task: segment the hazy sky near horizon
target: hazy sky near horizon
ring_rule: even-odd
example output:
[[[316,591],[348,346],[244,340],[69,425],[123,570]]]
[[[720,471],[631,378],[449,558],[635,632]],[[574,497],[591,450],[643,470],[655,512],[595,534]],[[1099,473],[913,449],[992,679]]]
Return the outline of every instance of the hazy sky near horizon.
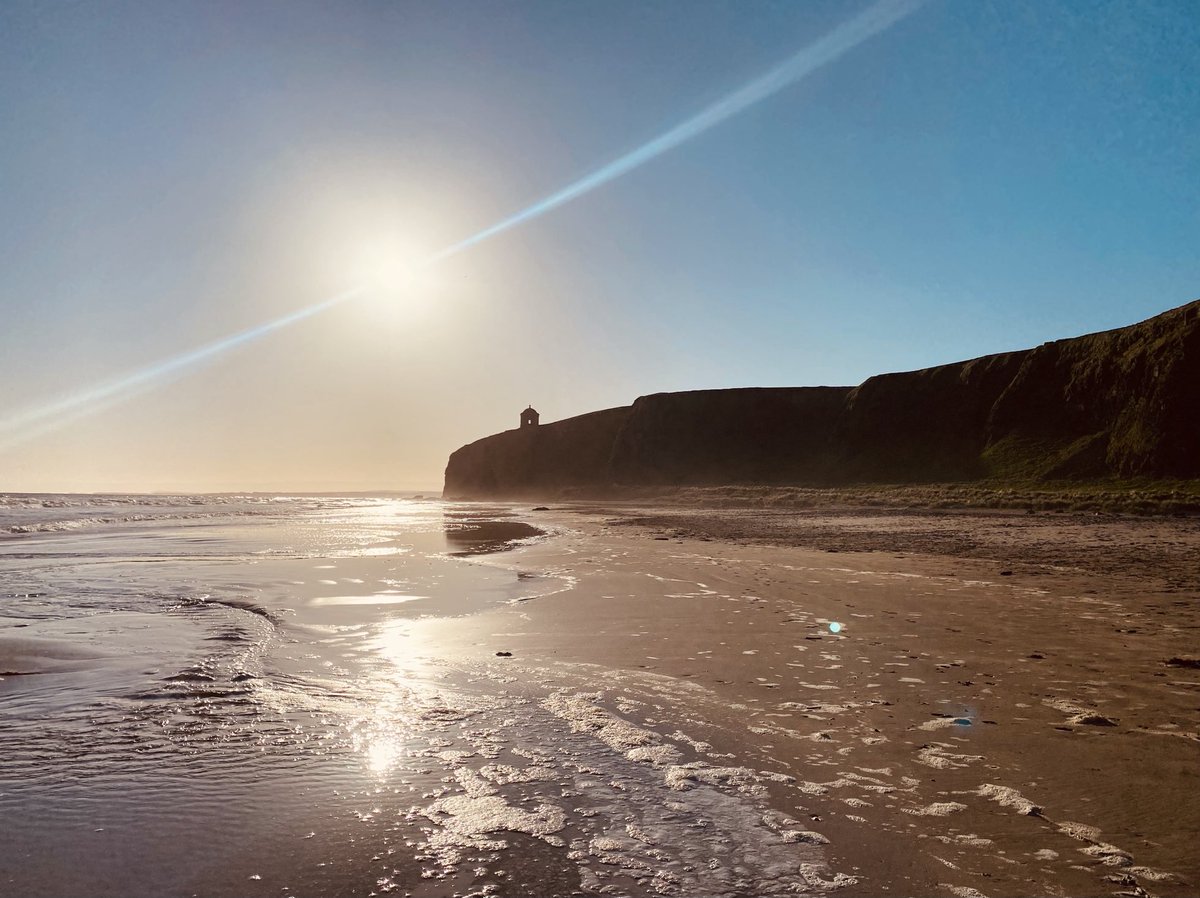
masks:
[[[667,390],[766,385],[856,384],[873,373],[918,368],[1131,323],[1200,297],[1200,22],[1195,2],[933,1],[804,79],[606,185],[446,259],[401,290],[379,288],[188,369],[145,382],[137,394],[14,443],[0,439],[0,490],[159,490],[435,488],[453,448],[514,424],[528,402],[550,421]],[[12,3],[0,8],[0,422],[314,304],[371,278],[382,260],[423,257],[481,231],[639,146],[744,85],[868,6],[858,2],[317,2]]]

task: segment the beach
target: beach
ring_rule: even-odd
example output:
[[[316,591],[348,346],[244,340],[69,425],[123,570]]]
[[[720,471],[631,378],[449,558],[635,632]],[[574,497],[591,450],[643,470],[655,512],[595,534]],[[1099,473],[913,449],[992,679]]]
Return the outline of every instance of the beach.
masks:
[[[1106,894],[1112,892],[1186,894],[1195,890],[1194,837],[1200,829],[1200,802],[1196,801],[1200,674],[1195,668],[1197,532],[1193,521],[1058,515],[852,511],[799,514],[674,508],[564,513],[574,536],[521,550],[505,561],[577,575],[569,604],[529,603],[515,627],[509,609],[474,617],[456,638],[509,647],[528,664],[563,660],[649,673],[704,691],[723,710],[690,733],[756,770],[774,770],[797,780],[768,785],[777,807],[829,839],[825,850],[832,869],[857,878],[845,894]]]
[[[1193,894],[1200,876],[1193,849],[1200,822],[1200,672],[1197,654],[1200,530],[1190,518],[824,508],[805,512],[628,503],[521,505],[360,500],[172,506],[159,519],[134,502],[133,514],[78,512],[79,517],[122,520],[15,533],[3,540],[0,820],[0,894],[859,895]]]

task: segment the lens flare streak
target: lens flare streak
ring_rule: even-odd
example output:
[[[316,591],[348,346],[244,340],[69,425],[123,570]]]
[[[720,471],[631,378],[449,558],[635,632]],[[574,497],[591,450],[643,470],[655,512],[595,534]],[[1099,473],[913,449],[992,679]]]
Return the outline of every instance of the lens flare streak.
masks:
[[[236,347],[252,342],[273,332],[316,315],[332,307],[362,294],[366,289],[361,287],[350,290],[268,322],[220,339],[47,404],[20,412],[0,422],[0,449],[4,449],[60,427],[77,419],[108,408],[117,403],[166,382],[205,362],[210,361]]]
[[[632,151],[519,212],[435,254],[432,261],[439,261],[565,204],[626,174],[790,86],[837,59],[872,36],[880,33],[917,10],[926,0],[881,0],[764,74],[712,104],[700,112]]]
[[[425,269],[519,225],[531,221],[634,170],[798,82],[917,11],[927,0],[880,0],[775,67],[634,150],[506,218],[440,250],[413,268]],[[0,422],[0,450],[7,449],[166,383],[205,362],[369,292],[369,286],[362,285],[276,319],[185,352],[110,381],[11,416]]]

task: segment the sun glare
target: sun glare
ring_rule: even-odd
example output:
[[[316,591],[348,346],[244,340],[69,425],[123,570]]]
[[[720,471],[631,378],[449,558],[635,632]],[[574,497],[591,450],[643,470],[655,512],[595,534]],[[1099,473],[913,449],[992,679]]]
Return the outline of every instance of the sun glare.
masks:
[[[367,299],[376,312],[401,313],[406,317],[426,307],[438,289],[430,252],[413,244],[398,240],[380,240],[360,246],[352,274],[358,283],[362,285]]]
[[[358,265],[359,281],[373,292],[394,295],[404,295],[417,291],[430,284],[429,254],[420,252],[411,246],[392,241],[382,241],[363,247]]]

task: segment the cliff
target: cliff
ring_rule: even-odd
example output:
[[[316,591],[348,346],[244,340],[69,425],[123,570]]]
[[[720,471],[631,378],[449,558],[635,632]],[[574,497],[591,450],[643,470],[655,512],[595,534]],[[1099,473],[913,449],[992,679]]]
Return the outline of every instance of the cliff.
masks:
[[[708,390],[643,396],[635,404],[484,438],[453,453],[445,473],[447,497],[549,495],[568,487],[659,485],[908,483],[943,481],[1087,479],[1114,477],[1200,478],[1200,300],[1132,326],[919,371],[879,375],[858,386]]]
[[[553,423],[510,430],[481,439],[460,448],[451,455],[447,466],[444,494],[448,497],[538,496],[551,494],[566,487],[607,485],[610,481],[609,461],[614,443],[630,411],[627,406],[586,414]]]
[[[634,485],[696,485],[730,483],[789,483],[824,479],[829,476],[834,432],[850,389],[845,387],[815,387],[807,388],[756,388],[655,394],[636,399],[612,447],[609,468],[609,482]]]

